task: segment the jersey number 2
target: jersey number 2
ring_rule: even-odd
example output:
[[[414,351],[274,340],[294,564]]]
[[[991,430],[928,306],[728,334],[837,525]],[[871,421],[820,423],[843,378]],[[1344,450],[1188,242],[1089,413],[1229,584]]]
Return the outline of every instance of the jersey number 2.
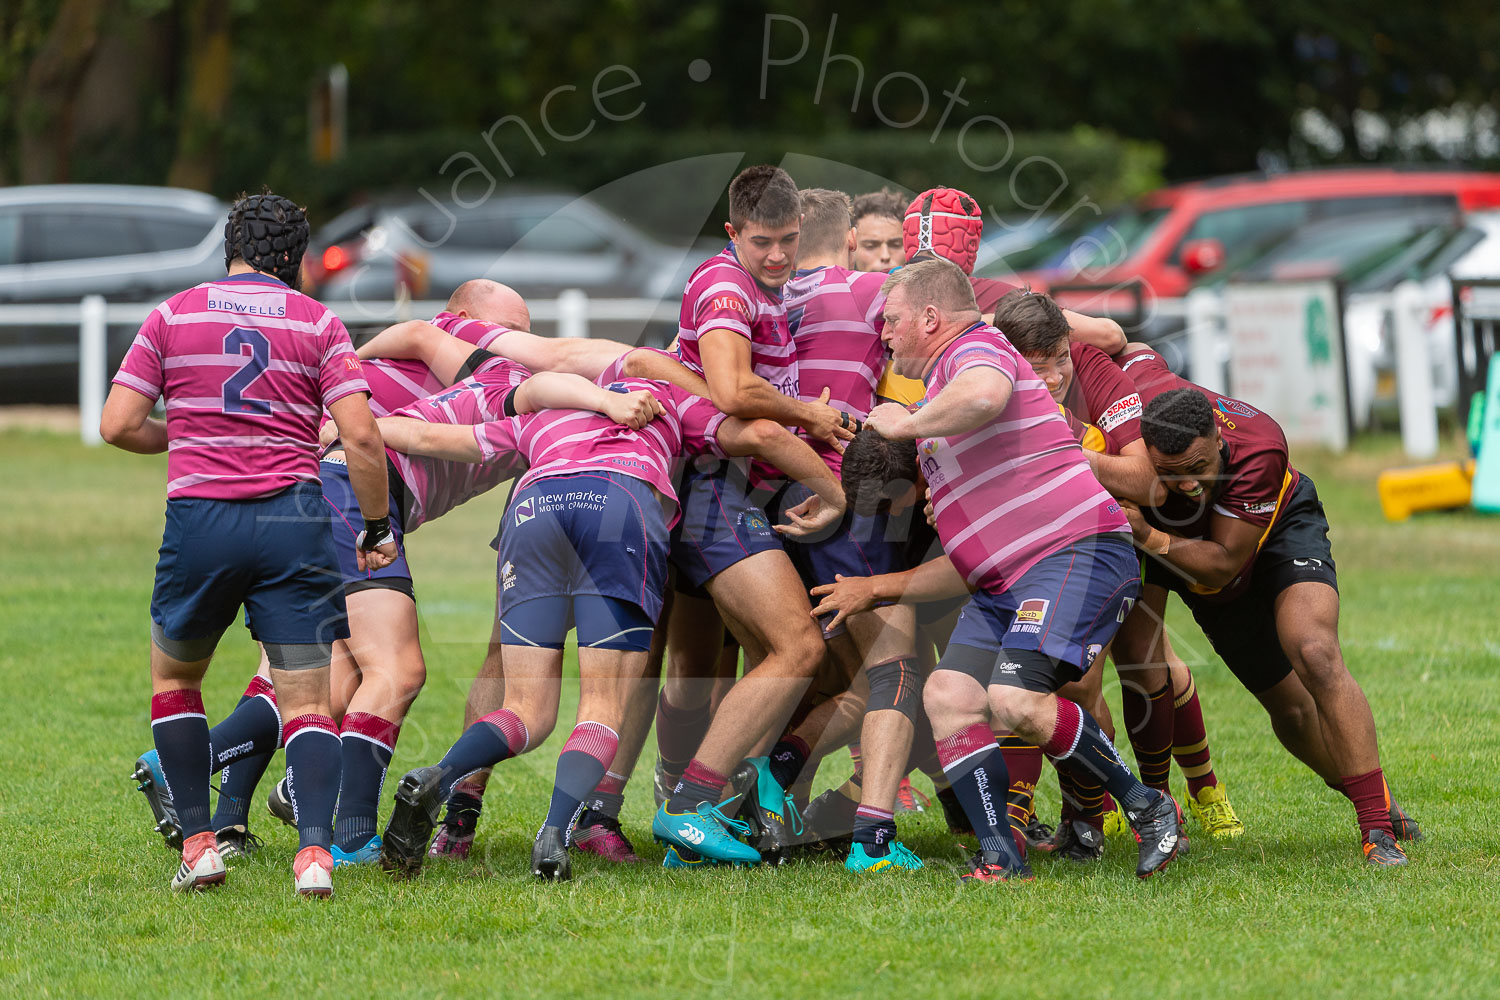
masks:
[[[270,361],[270,346],[267,337],[258,330],[234,327],[224,338],[224,354],[244,357],[244,361],[240,368],[222,384],[222,406],[225,413],[267,416],[271,414],[271,402],[261,399],[245,398],[243,394],[267,369]]]

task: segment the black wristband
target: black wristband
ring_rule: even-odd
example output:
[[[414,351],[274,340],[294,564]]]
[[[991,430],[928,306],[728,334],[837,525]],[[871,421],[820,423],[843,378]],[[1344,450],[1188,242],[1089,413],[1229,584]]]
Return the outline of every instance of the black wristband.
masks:
[[[364,518],[364,529],[357,538],[357,544],[360,549],[366,552],[373,551],[379,546],[394,539],[389,515],[376,518]]]

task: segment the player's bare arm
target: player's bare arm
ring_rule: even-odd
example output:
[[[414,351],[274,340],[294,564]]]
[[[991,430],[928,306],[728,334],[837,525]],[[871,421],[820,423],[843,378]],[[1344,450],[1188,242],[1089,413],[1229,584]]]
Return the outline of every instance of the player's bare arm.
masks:
[[[544,409],[578,409],[598,412],[623,425],[638,430],[656,416],[664,412],[660,404],[649,391],[641,390],[628,393],[613,392],[597,385],[578,375],[559,372],[539,372],[523,381],[512,398],[512,405],[517,412],[524,413]]]
[[[522,365],[535,372],[554,371],[576,374],[590,380],[597,379],[606,367],[633,348],[629,345],[609,340],[588,338],[580,339],[552,338],[539,336],[526,331],[510,330],[492,341],[487,349]]]
[[[395,324],[382,330],[358,348],[356,354],[361,360],[380,359],[413,359],[426,360],[424,355],[432,350],[430,345],[441,338],[450,337],[446,332],[430,323],[419,320],[411,320]]]
[[[482,452],[476,439],[473,425],[435,423],[415,418],[394,416],[378,418],[377,423],[387,446],[404,454],[442,460],[476,463],[482,460]]]
[[[1211,518],[1209,538],[1186,538],[1152,527],[1138,510],[1127,506],[1126,511],[1135,538],[1142,548],[1164,559],[1199,586],[1211,589],[1222,588],[1232,581],[1255,553],[1266,528],[1234,517],[1216,514]]]
[[[778,423],[765,419],[748,421],[732,417],[722,424],[717,433],[719,444],[727,454],[737,457],[757,457],[773,465],[787,475],[814,491],[818,504],[816,509],[809,509],[803,523],[809,533],[822,529],[842,516],[847,501],[838,478],[809,445]]]
[[[331,403],[328,408],[334,422],[337,426],[345,454],[351,482],[369,533],[383,524],[387,539],[368,551],[358,551],[357,556],[362,569],[367,563],[370,568],[380,569],[394,561],[398,554],[397,544],[389,533],[389,490],[384,443],[371,411],[365,394],[356,392],[344,396]]]
[[[761,418],[773,420],[779,424],[802,427],[814,438],[832,444],[853,438],[846,416],[826,403],[827,393],[817,402],[804,402],[780,392],[763,378],[753,373],[751,366],[751,342],[732,330],[716,329],[700,334],[699,345],[710,398],[722,412],[747,420]]]
[[[125,386],[114,384],[111,389],[101,414],[100,435],[107,443],[126,451],[142,454],[164,454],[168,446],[166,421],[150,418],[155,401]]]
[[[705,398],[711,398],[706,380],[666,353],[645,349],[635,349],[626,355],[623,364],[624,373],[628,376],[667,382],[695,395]]]
[[[866,424],[888,439],[899,440],[948,436],[972,431],[997,418],[1005,409],[1013,390],[1013,383],[998,368],[976,367],[959,374],[943,392],[913,413],[896,404],[883,404],[875,408],[866,420]]]
[[[1126,444],[1115,456],[1102,452],[1084,451],[1094,474],[1102,486],[1115,497],[1143,506],[1153,506],[1164,497],[1144,442],[1136,440]]]
[[[812,613],[815,618],[835,611],[835,617],[825,627],[830,629],[847,618],[868,610],[882,603],[921,603],[959,596],[970,592],[967,584],[947,556],[943,555],[911,569],[900,572],[867,577],[848,577],[836,573],[836,583],[817,586],[810,591],[813,597],[822,599]]]
[[[1128,347],[1127,338],[1119,323],[1109,318],[1084,315],[1070,310],[1062,309],[1063,316],[1069,323],[1071,340],[1098,348],[1111,356],[1119,354]]]

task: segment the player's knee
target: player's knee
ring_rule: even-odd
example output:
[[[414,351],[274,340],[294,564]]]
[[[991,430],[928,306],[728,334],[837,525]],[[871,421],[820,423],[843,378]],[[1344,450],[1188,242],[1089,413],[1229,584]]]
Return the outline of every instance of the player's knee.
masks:
[[[795,672],[800,676],[814,676],[822,666],[827,650],[820,632],[811,618],[807,616],[774,631],[766,637],[768,647],[773,654],[783,657],[789,663],[795,665]]]
[[[923,690],[923,705],[935,728],[946,729],[944,721],[983,713],[984,705],[983,693],[970,678],[955,671],[941,670],[934,672],[928,679]]]
[[[914,656],[876,665],[866,670],[869,687],[867,711],[896,710],[914,722],[918,711],[921,686],[921,673]]]
[[[1346,673],[1337,639],[1331,636],[1314,636],[1302,640],[1296,647],[1296,653],[1302,667],[1304,682],[1308,687],[1314,689],[1337,685],[1343,681]]]

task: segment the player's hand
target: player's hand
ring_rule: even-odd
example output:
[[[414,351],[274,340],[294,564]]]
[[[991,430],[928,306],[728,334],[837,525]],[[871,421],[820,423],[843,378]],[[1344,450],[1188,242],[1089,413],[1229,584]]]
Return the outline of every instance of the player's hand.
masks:
[[[334,442],[338,437],[338,431],[337,424],[332,420],[328,420],[323,423],[319,430],[318,440],[321,446],[326,447]]]
[[[831,632],[842,622],[851,616],[872,609],[876,604],[874,588],[870,577],[848,577],[836,573],[834,584],[825,584],[811,589],[810,593],[815,598],[821,598],[821,602],[814,607],[811,613],[816,620],[832,612],[834,618],[822,624],[825,634]]]
[[[800,424],[810,437],[841,449],[844,442],[852,439],[859,421],[848,412],[835,409],[829,405],[830,389],[825,387],[816,402],[808,404],[809,416]]]
[[[1152,529],[1138,506],[1131,502],[1123,500],[1119,502],[1128,520],[1133,537],[1137,540],[1142,541],[1149,535]]]
[[[925,504],[923,510],[925,519],[929,526],[935,530],[936,526],[935,510],[932,498],[931,488],[925,489]]]
[[[356,547],[356,556],[358,567],[361,572],[383,569],[393,564],[399,556],[399,550],[397,544],[394,540],[382,544],[367,552]]]
[[[786,511],[787,523],[774,525],[774,530],[789,537],[800,538],[816,535],[839,521],[843,514],[844,508],[824,501],[821,497],[814,495]]]
[[[912,415],[905,407],[895,403],[883,403],[873,409],[864,422],[866,427],[874,430],[887,440],[901,440],[912,439],[914,435],[904,430]]]
[[[628,393],[610,393],[611,398],[605,402],[605,415],[616,422],[635,430],[639,430],[657,416],[664,414],[665,410],[657,399],[647,390],[638,390]]]

